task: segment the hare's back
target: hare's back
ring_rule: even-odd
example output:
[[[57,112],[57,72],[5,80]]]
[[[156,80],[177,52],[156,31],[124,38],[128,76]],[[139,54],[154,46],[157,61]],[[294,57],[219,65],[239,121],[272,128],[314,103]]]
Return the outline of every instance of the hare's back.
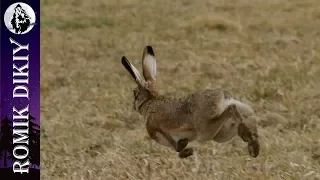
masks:
[[[204,89],[206,90],[199,91],[192,94],[191,93],[188,99],[189,99],[190,106],[192,106],[192,112],[193,116],[201,117],[204,118],[209,117],[207,118],[212,118],[222,113],[224,109],[225,100],[231,97],[231,95],[226,91],[222,89]]]

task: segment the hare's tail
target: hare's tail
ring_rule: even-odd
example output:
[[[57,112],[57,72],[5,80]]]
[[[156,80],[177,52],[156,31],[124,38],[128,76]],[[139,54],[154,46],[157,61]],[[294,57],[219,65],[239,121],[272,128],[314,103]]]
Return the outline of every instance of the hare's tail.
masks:
[[[238,109],[239,110],[241,114],[246,115],[250,115],[254,113],[255,111],[248,105],[244,103],[232,98],[233,99],[227,99],[225,104],[226,106],[226,107],[230,105],[235,104]]]

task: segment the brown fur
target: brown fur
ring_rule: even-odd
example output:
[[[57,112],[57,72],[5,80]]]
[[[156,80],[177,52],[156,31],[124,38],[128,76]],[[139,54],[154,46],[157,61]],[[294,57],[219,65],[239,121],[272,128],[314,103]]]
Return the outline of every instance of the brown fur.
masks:
[[[214,140],[217,142],[225,142],[230,140],[237,134],[246,142],[248,142],[248,148],[249,154],[253,157],[257,157],[259,153],[260,147],[258,139],[257,127],[251,122],[244,123],[242,116],[237,108],[235,104],[226,104],[227,100],[234,98],[228,91],[221,89],[207,89],[192,93],[183,97],[178,98],[159,96],[155,87],[155,75],[147,68],[154,67],[149,65],[155,63],[154,51],[148,45],[143,52],[143,62],[147,54],[149,66],[144,64],[143,67],[145,82],[137,82],[138,86],[134,91],[134,109],[138,112],[145,118],[147,131],[150,137],[161,144],[172,148],[179,152],[179,157],[184,158],[190,156],[193,152],[192,148],[186,148],[188,142],[195,140],[205,141],[210,140]],[[141,75],[137,74],[133,77],[138,77]],[[151,50],[151,54],[147,53]],[[131,64],[129,66],[134,67]]]

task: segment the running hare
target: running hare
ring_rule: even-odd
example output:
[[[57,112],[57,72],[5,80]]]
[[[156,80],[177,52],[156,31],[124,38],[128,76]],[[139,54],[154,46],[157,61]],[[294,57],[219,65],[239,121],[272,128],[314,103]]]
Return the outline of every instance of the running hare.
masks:
[[[248,143],[248,151],[251,157],[258,157],[260,148],[256,124],[252,122],[245,122],[241,115],[254,113],[254,111],[247,105],[235,99],[226,90],[220,89],[208,89],[195,92],[180,98],[165,97],[158,95],[156,85],[156,61],[154,52],[151,46],[146,46],[143,52],[142,63],[144,80],[136,68],[129,62],[125,56],[122,57],[122,63],[134,79],[138,86],[133,90],[134,98],[134,110],[140,113],[146,120],[146,128],[148,133],[151,138],[160,144],[172,148],[176,151],[180,158],[185,158],[193,154],[193,148],[186,148],[187,144],[194,140],[198,140],[203,141],[212,140],[221,143],[231,140],[237,133],[243,141]]]

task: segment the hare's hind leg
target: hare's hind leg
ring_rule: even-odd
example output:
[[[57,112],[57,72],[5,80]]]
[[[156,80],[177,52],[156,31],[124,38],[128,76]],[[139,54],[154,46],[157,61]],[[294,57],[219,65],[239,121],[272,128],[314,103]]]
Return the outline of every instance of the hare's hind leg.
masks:
[[[208,120],[205,124],[200,124],[201,126],[200,125],[198,129],[199,135],[198,133],[199,138],[197,138],[201,141],[205,141],[215,139],[216,136],[219,134],[220,137],[223,136],[223,138],[225,138],[224,134],[220,133],[220,134],[218,133],[222,131],[220,130],[223,129],[225,125],[225,123],[229,121],[233,118],[232,114],[232,110],[231,106],[228,106],[220,115]],[[221,139],[222,138],[218,139],[221,140]]]
[[[241,115],[236,107],[236,105],[229,105],[232,106],[234,118],[238,119],[239,122],[241,122],[238,126],[238,136],[240,136],[243,141],[248,143],[248,149],[250,156],[255,157],[257,157],[259,154],[260,149],[260,145],[258,137],[258,133],[256,124],[254,122],[244,121]]]
[[[256,157],[259,155],[260,147],[259,139],[256,125],[251,124],[253,123],[242,122],[238,127],[238,135],[240,136],[243,141],[248,143],[248,149],[250,156],[255,157]]]
[[[218,133],[213,138],[216,142],[220,142],[220,143],[228,141],[234,137],[237,133],[239,137],[240,136],[243,141],[248,143],[248,149],[250,156],[255,157],[259,156],[260,146],[258,138],[257,128],[255,124],[251,122],[244,122],[242,117],[237,108],[234,104],[228,106],[222,114],[218,117],[217,117],[221,122],[224,118],[225,119],[224,123]]]
[[[223,143],[229,141],[234,137],[237,135],[238,131],[238,127],[241,122],[236,119],[232,117],[229,117],[229,118],[223,125],[218,133],[214,136],[213,140],[219,143]]]

